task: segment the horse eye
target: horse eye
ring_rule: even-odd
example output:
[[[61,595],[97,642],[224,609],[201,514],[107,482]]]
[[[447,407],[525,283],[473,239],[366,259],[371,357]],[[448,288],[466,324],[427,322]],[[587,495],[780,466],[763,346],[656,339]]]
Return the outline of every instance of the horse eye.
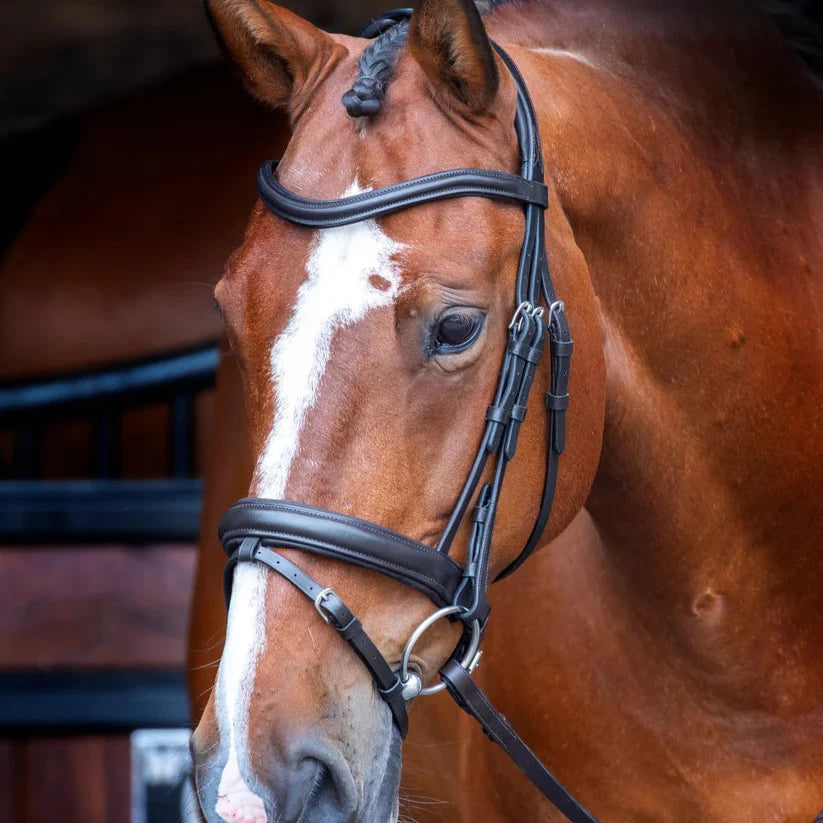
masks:
[[[465,312],[452,312],[441,317],[437,325],[434,337],[434,348],[436,353],[445,354],[457,353],[466,349],[476,340],[483,324],[483,314]]]

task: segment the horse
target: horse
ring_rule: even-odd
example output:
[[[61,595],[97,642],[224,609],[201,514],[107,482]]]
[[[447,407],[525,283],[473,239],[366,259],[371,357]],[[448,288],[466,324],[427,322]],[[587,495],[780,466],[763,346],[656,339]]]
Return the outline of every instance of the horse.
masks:
[[[517,171],[516,84],[490,41],[500,43],[522,73],[536,108],[550,198],[544,224],[551,275],[574,337],[566,439],[551,516],[527,565],[491,589],[492,611],[477,680],[541,759],[602,821],[811,822],[823,805],[823,624],[820,620],[823,442],[818,412],[823,402],[823,165],[823,91],[769,18],[753,6],[734,2],[623,0],[521,0],[478,8],[467,0],[420,0],[401,39],[387,32],[374,41],[326,33],[268,0],[208,0],[210,20],[251,93],[289,116],[293,136],[275,173],[281,185],[313,200],[334,200],[456,167]],[[227,626],[223,614],[217,520],[236,497],[282,498],[361,519],[433,546],[452,512],[481,437],[506,341],[524,219],[520,205],[467,196],[432,202],[338,228],[306,229],[257,204],[215,291],[232,349],[218,376],[218,421],[206,496],[192,634],[192,694],[201,717],[192,738],[195,792],[189,816],[208,821],[397,821],[401,810],[418,820],[551,821],[563,819],[447,700],[415,698],[401,774],[401,735],[362,664],[294,585],[254,563],[236,566]],[[398,666],[408,637],[433,609],[424,594],[382,574],[314,553],[278,546],[279,555],[344,598],[386,660]],[[492,579],[516,559],[537,517],[549,443],[541,394],[550,389],[550,365],[541,364],[499,503],[491,561]],[[440,620],[418,642],[411,664],[423,683],[432,684],[462,635],[460,625]],[[472,524],[463,523],[454,540],[454,559],[465,562]],[[360,83],[377,62],[392,72]],[[218,674],[213,657],[227,628]]]

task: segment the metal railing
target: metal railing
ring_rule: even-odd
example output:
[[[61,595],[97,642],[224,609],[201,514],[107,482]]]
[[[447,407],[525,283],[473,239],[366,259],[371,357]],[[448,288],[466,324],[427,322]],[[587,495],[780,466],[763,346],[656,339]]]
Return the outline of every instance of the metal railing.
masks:
[[[195,477],[195,400],[199,393],[213,386],[219,353],[218,345],[210,344],[136,362],[59,377],[0,384],[0,431],[12,432],[14,453],[11,467],[0,481],[0,541],[7,543],[42,541],[71,542],[102,540],[152,540],[187,541],[196,539],[202,495],[202,481]],[[120,419],[125,411],[159,403],[168,406],[168,475],[143,481],[119,478],[122,450]],[[81,480],[41,480],[43,431],[47,425],[77,418],[89,421],[92,432],[92,476]]]

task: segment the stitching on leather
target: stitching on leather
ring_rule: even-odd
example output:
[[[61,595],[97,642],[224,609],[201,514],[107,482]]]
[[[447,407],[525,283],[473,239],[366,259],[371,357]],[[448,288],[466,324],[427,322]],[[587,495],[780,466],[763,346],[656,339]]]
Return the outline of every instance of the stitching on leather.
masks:
[[[349,220],[357,222],[412,206],[447,198],[450,195],[487,197],[494,199],[506,199],[543,207],[543,201],[525,197],[513,190],[489,186],[485,187],[478,183],[471,184],[458,184],[438,189],[432,192],[412,194],[348,214],[341,206],[342,214],[337,213],[327,217],[316,217],[304,216],[296,210],[291,210],[276,202],[271,202],[264,194],[263,198],[269,208],[277,214],[298,223],[333,227],[337,220]],[[313,205],[298,203],[298,208],[315,209],[325,208],[325,204],[321,205]],[[338,209],[328,209],[336,213]]]
[[[519,175],[496,170],[468,168],[454,169],[399,182],[382,188],[335,200],[314,200],[295,193],[283,186],[273,175],[270,164],[264,167],[263,179],[267,186],[276,191],[282,196],[306,208],[319,210],[345,208],[345,206],[366,202],[375,198],[403,191],[409,188],[428,183],[433,183],[463,175],[470,175],[509,182],[515,187],[530,190],[545,188],[545,184],[530,180]],[[482,185],[477,183],[465,185]]]
[[[380,565],[402,571],[407,575],[432,584],[432,588],[447,596],[447,590],[435,579],[423,573],[389,561],[377,559],[370,555],[336,544],[327,541],[311,538],[312,543],[334,550],[348,553],[355,556],[370,560],[376,565]],[[263,539],[293,538],[305,544],[305,536],[297,533],[282,531],[267,531]]]
[[[402,543],[413,549],[420,551],[434,552],[434,549],[386,528],[361,519],[318,509],[308,511],[301,506],[296,504],[267,501],[239,501],[231,508],[249,508],[254,509],[261,508],[271,511],[278,511],[291,512],[303,516],[323,519],[347,525],[357,524],[352,527],[363,529],[378,536],[386,536],[394,541]]]
[[[260,182],[267,188],[259,192],[268,208],[287,219],[309,226],[333,226],[340,220],[354,218],[358,221],[414,205],[454,195],[496,197],[515,200],[544,207],[544,200],[548,199],[545,184],[505,172],[485,169],[456,169],[398,183],[372,191],[336,200],[312,200],[292,192],[280,184],[273,175],[271,165],[266,165],[262,170]],[[439,182],[463,175],[479,177],[489,180],[488,185],[481,182],[457,183],[450,186],[439,186]],[[436,184],[433,190],[394,197],[409,188],[421,185],[423,182]],[[308,211],[326,211],[334,214],[324,217],[311,217],[300,214],[300,209]],[[355,207],[373,200],[389,198],[388,201],[358,211]],[[509,183],[506,187],[493,185],[494,180]],[[536,191],[546,195],[536,199]],[[277,203],[276,199],[283,199],[285,203]],[[347,213],[354,208],[354,213]]]
[[[335,522],[368,532],[382,538],[386,538],[390,541],[402,544],[413,550],[440,558],[451,566],[455,572],[462,575],[462,569],[450,558],[433,548],[379,525],[357,518],[313,508],[309,512],[298,504],[269,501],[241,501],[234,504],[230,509],[265,509],[269,511],[277,511],[290,512],[313,519],[317,518]],[[331,546],[336,544],[326,543]]]
[[[370,560],[374,566],[383,566],[404,572],[407,577],[413,577],[423,582],[428,582],[433,590],[444,596],[441,599],[448,600],[448,590],[438,581],[421,572],[384,560],[375,558],[371,556],[347,547],[311,537],[309,542],[342,553],[347,553],[354,556]],[[294,539],[301,543],[301,548],[311,551],[310,545],[307,549],[306,544],[307,538],[303,535],[292,532],[255,529],[244,529],[236,536],[236,530],[232,530],[225,535],[226,543],[230,542],[245,534],[252,533],[261,539]]]
[[[280,186],[270,186],[282,198],[301,208],[317,210],[346,211],[348,207],[352,207],[378,199],[388,200],[384,205],[388,206],[404,202],[416,197],[433,198],[440,193],[465,189],[487,190],[500,195],[525,199],[523,192],[542,192],[543,188],[542,184],[535,184],[515,176],[507,177],[474,172],[475,175],[490,178],[487,183],[477,180],[462,183],[456,182],[446,186],[435,186],[429,190],[406,195],[396,200],[393,195],[402,193],[409,187],[409,183],[396,184],[349,198],[342,198],[335,201],[313,200],[299,196]],[[494,180],[509,183],[511,187],[499,185],[495,186]],[[447,179],[446,174],[440,179]]]

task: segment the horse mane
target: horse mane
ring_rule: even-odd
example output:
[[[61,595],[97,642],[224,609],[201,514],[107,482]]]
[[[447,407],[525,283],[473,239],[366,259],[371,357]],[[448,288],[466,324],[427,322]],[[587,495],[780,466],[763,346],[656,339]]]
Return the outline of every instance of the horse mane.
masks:
[[[408,21],[401,21],[376,37],[364,51],[358,63],[358,76],[351,89],[344,94],[342,103],[351,117],[369,116],[379,113],[388,87],[391,81],[397,56],[407,40],[408,32]],[[491,11],[497,6],[511,2],[511,0],[475,0],[476,6],[482,15]]]
[[[760,0],[760,10],[771,19],[799,58],[817,78],[823,80],[823,16],[816,0]]]
[[[350,116],[355,117],[376,115],[380,110],[388,87],[391,81],[397,57],[406,42],[408,34],[408,21],[402,21],[376,37],[364,51],[358,63],[358,76],[350,90],[343,96],[342,101]],[[817,0],[757,0],[757,8],[770,19],[801,61],[818,79],[823,80],[823,16],[817,6]],[[488,14],[498,7],[512,3],[517,0],[474,0],[481,14]]]
[[[367,46],[358,62],[358,76],[351,89],[344,94],[342,100],[344,106],[351,117],[372,116],[380,111],[385,94],[392,77],[397,55],[407,39],[409,24],[404,20],[396,24],[378,36]]]

